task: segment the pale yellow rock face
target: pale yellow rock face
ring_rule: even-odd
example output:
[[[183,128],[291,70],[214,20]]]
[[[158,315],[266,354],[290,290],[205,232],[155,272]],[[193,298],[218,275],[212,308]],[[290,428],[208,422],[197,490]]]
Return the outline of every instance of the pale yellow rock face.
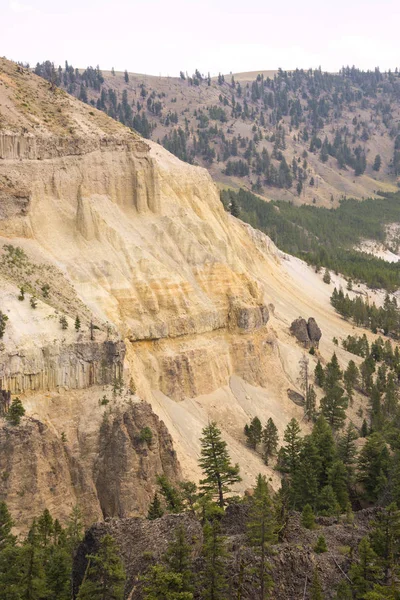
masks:
[[[207,393],[227,383],[232,372],[247,375],[254,384],[263,383],[261,363],[247,367],[250,339],[254,336],[254,355],[260,355],[258,333],[267,329],[268,313],[260,286],[248,269],[255,257],[245,251],[251,242],[244,229],[224,212],[215,187],[206,171],[182,163],[154,144],[146,146],[140,141],[125,147],[90,151],[82,156],[67,156],[40,161],[7,159],[0,164],[0,176],[9,176],[12,186],[23,185],[29,204],[17,214],[10,194],[9,205],[14,208],[10,217],[0,220],[0,235],[25,238],[62,269],[85,305],[90,307],[99,319],[110,321],[134,348],[137,387],[143,395],[148,396],[147,388],[158,389],[177,399]]]

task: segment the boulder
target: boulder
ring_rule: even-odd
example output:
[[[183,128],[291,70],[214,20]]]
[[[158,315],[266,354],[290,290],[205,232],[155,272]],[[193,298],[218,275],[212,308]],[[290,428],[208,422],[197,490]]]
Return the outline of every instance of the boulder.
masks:
[[[307,327],[308,333],[311,343],[313,347],[318,348],[320,339],[321,339],[322,333],[314,318],[310,317],[308,320]]]
[[[307,323],[304,318],[299,317],[299,318],[292,322],[290,329],[291,332],[302,345],[306,348],[312,348],[310,347],[318,348],[322,333],[314,318],[310,317]]]
[[[305,400],[304,396],[297,392],[289,388],[287,392],[289,399],[297,405],[300,406],[304,406],[305,404]]]
[[[307,323],[303,318],[299,317],[299,318],[292,322],[290,329],[291,333],[295,336],[298,341],[304,345],[304,347],[310,347],[310,340],[308,332]]]

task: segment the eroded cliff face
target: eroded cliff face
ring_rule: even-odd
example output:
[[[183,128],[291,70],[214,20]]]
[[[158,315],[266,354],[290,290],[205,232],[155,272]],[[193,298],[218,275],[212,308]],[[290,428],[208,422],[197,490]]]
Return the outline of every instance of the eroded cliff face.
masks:
[[[18,427],[0,423],[0,451],[1,497],[7,501],[20,530],[29,526],[34,516],[40,514],[46,506],[54,516],[65,522],[75,505],[80,506],[87,524],[109,517],[120,517],[145,514],[156,487],[156,475],[165,473],[171,481],[177,482],[181,477],[180,468],[169,433],[148,404],[141,402],[136,398],[115,397],[110,390],[94,387],[85,392],[55,394],[36,399],[43,404],[39,418],[24,417]],[[140,434],[145,427],[150,428],[152,435],[151,441],[143,441]],[[108,405],[98,404],[104,396],[108,396]]]
[[[125,344],[121,341],[112,341],[96,342],[84,341],[68,345],[58,342],[49,345],[27,350],[22,349],[14,353],[0,352],[0,388],[9,391],[13,394],[19,394],[25,392],[43,390],[54,390],[60,388],[82,389],[95,385],[106,385],[122,378],[125,352]]]
[[[254,261],[254,251],[246,253],[251,243],[242,227],[233,224],[222,208],[216,188],[205,171],[182,163],[154,144],[148,146],[140,141],[91,150],[91,146],[79,157],[68,155],[41,161],[8,159],[0,164],[0,176],[8,177],[8,190],[23,185],[30,200],[19,212],[11,194],[8,204],[14,207],[0,221],[0,235],[17,235],[62,266],[68,279],[73,282],[79,296],[99,319],[111,321],[127,341],[134,346],[134,372],[141,393],[148,398],[150,388],[160,389],[176,398],[201,394],[227,383],[230,374],[247,370],[237,357],[242,354],[245,360],[250,337],[266,327],[269,315],[260,286],[247,267]],[[210,366],[215,360],[216,364],[212,376],[198,376],[203,364]],[[261,372],[253,375],[251,383],[263,383]],[[189,350],[182,346],[188,341]]]

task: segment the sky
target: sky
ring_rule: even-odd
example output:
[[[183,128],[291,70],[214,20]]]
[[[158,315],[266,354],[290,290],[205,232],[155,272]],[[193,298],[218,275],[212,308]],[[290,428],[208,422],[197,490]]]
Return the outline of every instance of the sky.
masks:
[[[248,71],[321,67],[327,71],[337,71],[344,65],[354,65],[363,69],[373,69],[377,66],[384,70],[400,67],[400,0],[274,0],[116,0],[0,0],[0,54],[16,61],[29,62],[31,66],[48,59],[63,66],[66,60],[75,67],[99,66],[104,70],[114,69],[138,73],[177,76],[181,70],[192,74],[197,67],[203,74],[234,73]]]

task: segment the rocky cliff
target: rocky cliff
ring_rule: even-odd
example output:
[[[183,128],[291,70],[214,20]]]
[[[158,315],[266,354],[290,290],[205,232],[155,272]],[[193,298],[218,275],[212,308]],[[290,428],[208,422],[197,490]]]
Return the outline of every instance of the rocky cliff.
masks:
[[[144,514],[154,494],[157,474],[165,474],[173,482],[180,480],[181,472],[171,438],[165,426],[153,412],[148,404],[139,402],[135,398],[127,399],[113,396],[111,390],[94,388],[79,394],[54,394],[47,398],[37,398],[48,407],[45,415],[43,406],[40,418],[24,417],[18,427],[0,422],[0,453],[1,497],[6,499],[13,512],[19,531],[31,523],[33,516],[41,513],[46,506],[60,521],[65,521],[75,505],[80,506],[87,524],[105,517],[120,517]],[[145,441],[141,433],[146,426],[151,432],[151,440]],[[103,399],[108,396],[107,405]]]

